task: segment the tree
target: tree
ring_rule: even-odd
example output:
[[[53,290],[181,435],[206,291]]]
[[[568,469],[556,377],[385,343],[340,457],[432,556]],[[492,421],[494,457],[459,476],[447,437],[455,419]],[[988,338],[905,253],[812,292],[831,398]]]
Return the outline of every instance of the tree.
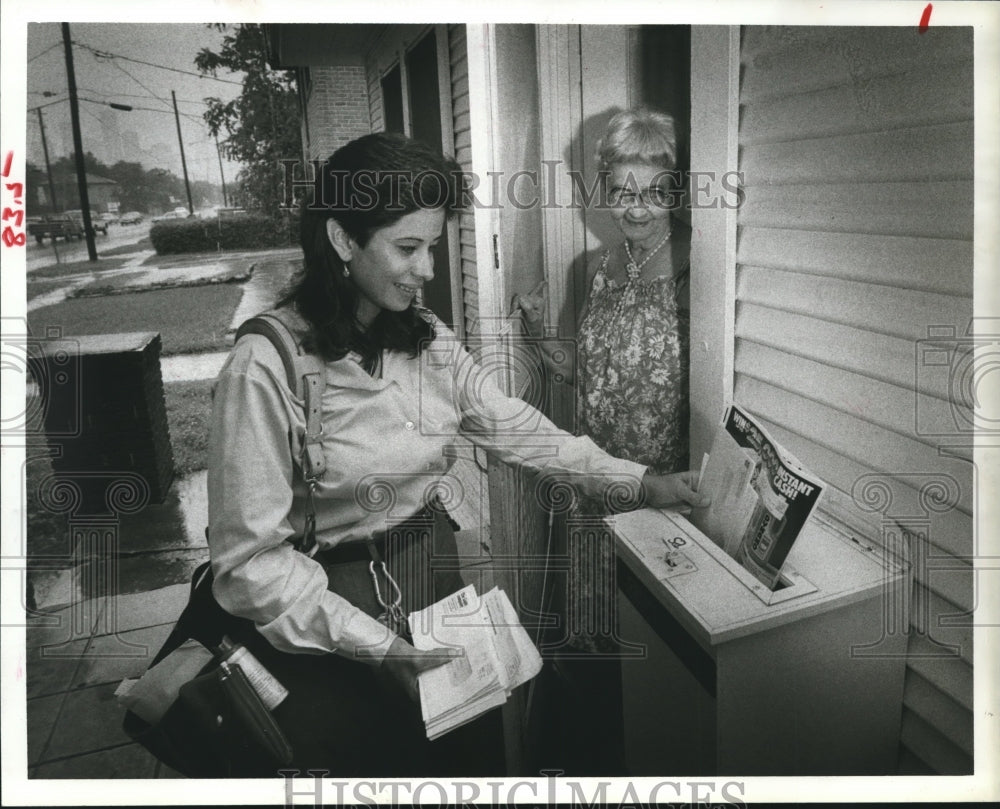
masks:
[[[88,151],[83,155],[86,173],[111,179],[118,183],[117,197],[121,211],[160,212],[176,207],[185,196],[184,180],[169,171],[159,168],[147,170],[138,162],[120,161],[112,165],[106,165]],[[59,200],[61,209],[77,208],[80,204],[76,184],[75,154],[56,158],[52,165],[53,174],[66,197]],[[192,193],[199,207],[220,202],[222,198],[220,186],[202,181],[194,181],[192,185]],[[32,167],[38,176],[45,176],[42,171]]]
[[[208,26],[226,34],[218,52],[203,48],[195,58],[195,64],[202,74],[216,76],[221,69],[245,74],[242,93],[230,102],[213,97],[204,99],[209,107],[204,117],[213,135],[226,134],[222,147],[228,157],[243,164],[236,178],[236,199],[245,207],[275,215],[279,214],[283,191],[283,175],[280,160],[301,157],[298,97],[293,71],[272,70],[267,63],[266,36],[260,24],[214,25]]]

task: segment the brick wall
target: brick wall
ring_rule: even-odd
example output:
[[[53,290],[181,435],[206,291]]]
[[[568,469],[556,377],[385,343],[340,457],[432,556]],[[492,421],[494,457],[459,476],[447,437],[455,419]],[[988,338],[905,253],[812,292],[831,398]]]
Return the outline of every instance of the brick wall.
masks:
[[[310,69],[312,86],[307,105],[307,113],[309,117],[309,159],[324,159],[341,146],[353,139],[371,132],[368,93],[364,65],[342,65],[338,66],[314,66]]]

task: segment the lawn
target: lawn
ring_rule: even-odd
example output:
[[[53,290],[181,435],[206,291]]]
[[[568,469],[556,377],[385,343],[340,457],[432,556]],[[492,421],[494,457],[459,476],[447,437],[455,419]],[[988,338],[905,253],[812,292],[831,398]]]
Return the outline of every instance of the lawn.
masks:
[[[178,288],[101,297],[69,299],[53,305],[40,308],[28,314],[29,328],[36,334],[44,334],[47,326],[61,326],[63,336],[74,336],[111,333],[156,331],[161,334],[163,355],[222,350],[228,348],[227,331],[243,293],[241,285],[219,284],[208,286]]]
[[[152,249],[152,244],[148,235],[137,242],[130,244],[120,245],[116,247],[99,251],[101,256],[105,257],[132,254]]]
[[[67,282],[63,279],[53,278],[35,281],[29,274],[26,284],[26,300],[30,301],[39,296],[55,290],[66,287]]]
[[[206,468],[209,421],[211,409],[211,391],[213,380],[200,380],[164,384],[164,395],[175,469],[179,477]]]
[[[27,534],[24,549],[30,564],[41,557],[57,558],[69,561],[70,554],[67,513],[54,511],[44,506],[39,495],[39,487],[53,472],[51,461],[48,455],[48,445],[43,439],[33,438],[30,447],[26,448],[25,479],[25,514]]]
[[[205,252],[194,252],[165,255],[154,254],[146,258],[140,266],[150,266],[162,268],[168,268],[176,266],[184,266],[190,263],[208,263],[218,261],[222,256],[231,255],[234,251],[207,251]]]
[[[43,280],[106,270],[120,269],[128,259],[124,257],[109,258],[105,257],[93,262],[86,260],[69,262],[42,267],[28,273],[28,280]]]

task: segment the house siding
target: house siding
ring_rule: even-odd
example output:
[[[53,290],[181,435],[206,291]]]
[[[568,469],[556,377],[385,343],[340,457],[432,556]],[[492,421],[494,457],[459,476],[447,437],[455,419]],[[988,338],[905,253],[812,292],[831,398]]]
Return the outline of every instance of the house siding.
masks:
[[[455,159],[465,172],[472,172],[472,158],[467,44],[465,25],[453,24],[448,27],[450,74]],[[462,312],[467,335],[479,333],[479,304],[476,253],[475,222],[471,212],[461,214],[459,221],[459,236],[462,288]]]
[[[911,770],[915,759],[942,775],[973,772],[972,698],[973,502],[971,440],[960,435],[952,375],[922,363],[929,336],[938,335],[947,351],[964,337],[973,315],[973,98],[971,29],[938,29],[921,38],[904,29],[866,29],[747,27],[740,39],[739,162],[746,198],[737,215],[733,396],[762,420],[772,434],[829,483],[827,504],[911,564],[914,578],[911,605],[905,616],[887,610],[885,632],[910,631],[899,758]]]

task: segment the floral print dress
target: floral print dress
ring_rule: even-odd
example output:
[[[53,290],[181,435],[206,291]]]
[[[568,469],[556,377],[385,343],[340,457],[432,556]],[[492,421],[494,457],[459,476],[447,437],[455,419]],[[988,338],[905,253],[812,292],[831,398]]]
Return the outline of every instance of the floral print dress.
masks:
[[[577,410],[580,431],[611,455],[648,465],[654,474],[664,474],[687,469],[689,312],[678,307],[678,294],[688,277],[688,265],[677,276],[617,282],[607,276],[608,251],[595,275],[587,302],[587,313],[578,331]],[[604,530],[581,530],[569,541],[570,561],[568,622],[570,646],[594,653],[614,653],[619,647],[616,637],[614,551],[611,536]],[[570,516],[593,526],[605,510],[600,502],[583,501]]]
[[[610,252],[606,252],[592,283],[586,316],[578,331],[578,363],[577,406],[581,432],[589,436],[609,454],[648,465],[658,475],[685,469],[687,462],[688,381],[688,313],[677,306],[677,294],[681,285],[687,283],[688,267],[674,277],[661,277],[646,281],[638,279],[619,284],[606,276]]]

